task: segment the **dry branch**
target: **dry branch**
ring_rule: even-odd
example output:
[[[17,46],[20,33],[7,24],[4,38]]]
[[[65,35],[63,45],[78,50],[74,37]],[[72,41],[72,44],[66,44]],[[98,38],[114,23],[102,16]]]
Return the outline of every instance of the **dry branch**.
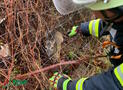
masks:
[[[21,75],[18,75],[14,78],[18,79],[16,78],[24,78],[29,76],[34,75],[38,73],[39,73],[51,70],[52,69],[56,68],[60,66],[68,65],[79,64],[83,62],[83,61],[87,61],[91,58],[100,58],[105,57],[107,56],[100,55],[95,57],[90,57],[84,58],[80,60],[69,61],[65,61],[64,63],[64,61],[57,64],[52,65],[44,68],[38,69],[40,70],[32,71],[32,72]]]

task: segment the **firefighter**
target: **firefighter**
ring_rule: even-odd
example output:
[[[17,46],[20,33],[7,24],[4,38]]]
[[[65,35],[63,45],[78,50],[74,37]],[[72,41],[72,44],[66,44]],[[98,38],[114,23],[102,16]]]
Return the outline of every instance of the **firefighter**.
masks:
[[[83,35],[88,36],[92,35],[99,38],[105,35],[107,35],[109,34],[112,40],[104,42],[104,48],[106,45],[110,45],[110,51],[108,55],[109,55],[111,63],[115,66],[108,71],[88,78],[82,78],[75,80],[73,80],[69,77],[63,74],[64,75],[62,75],[57,72],[49,79],[51,84],[55,88],[58,90],[123,90],[123,0],[53,0],[54,4],[56,8],[60,13],[64,15],[80,9],[84,7],[83,6],[91,9],[94,13],[97,18],[97,19],[89,21],[90,22],[81,23],[80,25],[76,26],[74,26],[69,34],[70,37],[77,35],[78,33],[82,33]]]

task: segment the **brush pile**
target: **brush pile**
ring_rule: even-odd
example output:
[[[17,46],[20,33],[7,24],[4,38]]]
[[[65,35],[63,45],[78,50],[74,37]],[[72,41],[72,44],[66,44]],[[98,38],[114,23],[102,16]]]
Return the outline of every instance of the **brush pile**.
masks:
[[[95,59],[91,58],[91,56],[103,54],[103,50],[101,48],[101,42],[96,39],[97,38],[91,37],[85,37],[81,35],[78,35],[72,38],[68,38],[68,33],[73,25],[78,25],[82,22],[88,21],[94,17],[90,10],[86,9],[81,10],[71,14],[70,15],[62,16],[57,12],[53,5],[52,0],[1,0],[0,3],[0,90],[4,89],[11,90],[49,90],[49,83],[48,78],[53,75],[54,72],[57,71],[67,74],[74,78],[78,78],[84,76],[89,76],[101,71],[107,68],[107,63],[105,59],[105,61],[94,58]],[[21,81],[25,80],[28,82],[25,84],[16,86],[12,84],[10,86],[8,82],[14,80],[21,80]],[[82,60],[80,64],[76,63],[72,64],[73,61],[77,61],[78,60]],[[89,57],[89,59],[85,58]]]

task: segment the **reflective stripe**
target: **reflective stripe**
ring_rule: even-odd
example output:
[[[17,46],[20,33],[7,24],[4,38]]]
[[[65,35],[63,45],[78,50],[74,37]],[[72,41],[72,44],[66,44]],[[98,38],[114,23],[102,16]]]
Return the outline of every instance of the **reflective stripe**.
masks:
[[[121,65],[114,69],[114,72],[116,77],[119,81],[122,87],[123,85],[123,64],[121,64]]]
[[[83,90],[83,85],[84,81],[88,78],[83,78],[79,80],[76,85],[76,90]]]
[[[94,20],[92,20],[89,24],[89,33],[92,34],[92,28]]]
[[[99,35],[99,27],[100,19],[96,19],[98,20],[92,20],[89,24],[89,32],[90,34],[95,36],[98,37]]]
[[[67,86],[70,80],[71,82],[71,79],[70,79],[68,79],[64,81],[63,86],[63,90],[67,90]]]
[[[99,27],[100,19],[97,19],[95,25],[95,36],[98,37],[99,35]]]
[[[96,36],[95,31],[95,27],[96,21],[95,19],[92,25],[92,35]]]

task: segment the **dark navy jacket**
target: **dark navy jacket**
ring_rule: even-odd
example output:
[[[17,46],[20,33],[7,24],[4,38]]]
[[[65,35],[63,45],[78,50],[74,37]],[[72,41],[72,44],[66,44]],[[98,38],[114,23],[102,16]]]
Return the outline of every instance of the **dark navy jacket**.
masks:
[[[116,77],[114,73],[114,69],[116,67],[122,63],[123,62],[122,60],[118,61],[114,60],[111,60],[112,64],[114,64],[114,67],[108,71],[98,75],[93,76],[84,81],[83,85],[83,89],[81,90],[123,90],[123,88],[120,83]],[[122,47],[123,45],[123,25],[122,25],[123,23],[119,23],[117,24],[113,23],[115,24],[111,27],[114,28],[116,30],[114,36],[111,37],[113,37],[112,39],[117,45]],[[80,30],[82,30],[83,34],[87,36],[89,36],[88,25],[87,27],[88,23],[88,22],[86,23],[82,23],[80,27]],[[76,84],[78,80],[73,80],[69,82],[67,86],[67,90],[76,90],[75,87],[76,89]],[[58,90],[63,90],[63,82],[68,78],[63,77],[59,80],[58,85]],[[83,26],[85,28],[83,29]],[[110,31],[109,34],[111,34]],[[123,51],[123,50],[121,51],[122,53]],[[84,31],[83,30],[84,30],[86,30]]]

